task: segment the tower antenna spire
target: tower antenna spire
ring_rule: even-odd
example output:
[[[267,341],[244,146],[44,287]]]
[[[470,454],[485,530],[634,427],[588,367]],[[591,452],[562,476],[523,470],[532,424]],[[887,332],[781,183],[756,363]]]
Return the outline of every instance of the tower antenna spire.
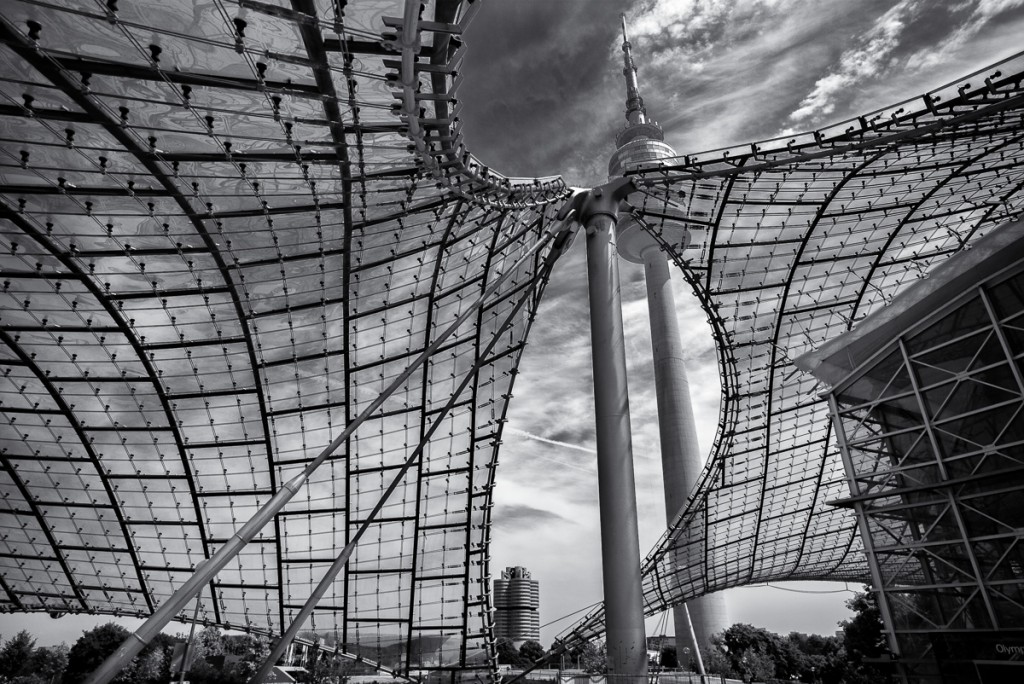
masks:
[[[626,119],[631,125],[647,123],[647,117],[644,103],[639,91],[636,66],[632,58],[631,49],[631,44],[628,39],[626,27],[626,18],[624,13],[620,14],[623,41],[622,46],[624,66],[623,71],[626,82]]]
[[[635,168],[639,165],[675,157],[675,152],[664,141],[664,132],[659,124],[648,117],[644,102],[639,92],[636,66],[632,57],[631,44],[628,38],[626,24],[626,17],[622,13],[621,20],[623,61],[626,86],[626,124],[615,136],[616,150],[609,163],[609,177],[618,177],[630,168]]]

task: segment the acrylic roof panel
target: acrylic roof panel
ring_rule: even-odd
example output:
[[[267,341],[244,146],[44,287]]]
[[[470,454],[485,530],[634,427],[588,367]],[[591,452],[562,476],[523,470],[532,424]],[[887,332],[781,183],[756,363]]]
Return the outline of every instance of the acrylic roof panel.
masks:
[[[429,4],[422,15],[445,31],[422,32],[411,14],[419,55],[383,37],[401,26],[407,2],[349,2],[337,16],[335,5],[297,0],[289,5],[171,2],[83,4],[7,3],[0,24],[0,245],[3,290],[0,296],[0,493],[0,606],[6,610],[148,615],[290,478],[325,447],[486,290],[506,276],[485,302],[325,463],[291,502],[201,594],[201,620],[261,632],[281,632],[421,441],[424,449],[360,541],[345,572],[320,603],[309,627],[390,668],[482,666],[489,627],[486,567],[493,468],[512,377],[554,253],[549,245],[523,260],[547,229],[566,187],[557,179],[512,180],[484,172],[462,151],[445,103],[458,55],[459,3]],[[407,89],[418,107],[406,112],[399,99]]]
[[[828,504],[849,494],[821,385],[792,365],[792,359],[843,333],[938,263],[1024,211],[1024,56],[1019,56],[919,98],[817,132],[672,160],[634,174],[644,193],[634,197],[638,218],[656,234],[665,223],[687,224],[693,239],[687,250],[672,255],[693,287],[709,317],[719,349],[724,398],[714,453],[687,505],[643,563],[647,614],[704,593],[751,583],[792,579],[869,580],[853,513]],[[604,629],[599,610],[568,631],[564,638],[588,638]]]
[[[544,240],[567,190],[561,179],[508,179],[480,165],[462,146],[454,91],[462,53],[459,33],[481,2],[390,0],[209,3],[120,1],[91,4],[8,2],[0,22],[0,269],[0,401],[0,605],[3,609],[148,614],[288,479],[335,437],[498,277],[508,276],[483,309],[440,347],[314,475],[309,484],[202,593],[202,619],[256,631],[279,632],[363,521],[403,462],[415,460],[314,615],[310,628],[391,669],[484,667],[491,652],[487,562],[491,486],[506,404],[527,331],[557,250]],[[935,263],[1020,211],[1019,189],[1024,180],[1020,58],[970,81],[826,131],[691,157],[636,175],[645,192],[637,214],[656,232],[664,220],[681,220],[695,235],[690,251],[675,256],[708,312],[719,347],[725,399],[715,455],[690,503],[645,563],[648,611],[712,590],[770,579],[862,579],[866,571],[850,513],[827,505],[846,490],[819,390],[789,359],[845,330]],[[596,615],[577,634],[597,632]]]

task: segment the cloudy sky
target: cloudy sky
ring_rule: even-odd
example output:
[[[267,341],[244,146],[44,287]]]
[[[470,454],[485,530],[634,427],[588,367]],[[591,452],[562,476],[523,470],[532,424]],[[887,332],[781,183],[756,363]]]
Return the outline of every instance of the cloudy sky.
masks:
[[[721,0],[487,0],[467,34],[468,51],[460,97],[468,147],[487,164],[509,175],[534,176],[561,173],[574,185],[587,186],[603,182],[615,132],[625,124],[618,13],[625,11],[648,114],[664,126],[667,140],[678,153],[691,153],[819,128],[921,94],[1024,49],[1024,0]],[[492,572],[509,565],[526,565],[541,582],[543,624],[600,601],[600,555],[585,260],[579,243],[558,267],[539,316],[515,389],[498,477]],[[665,530],[650,344],[642,270],[622,262],[622,279],[643,555]],[[845,585],[801,583],[783,588],[740,589],[729,592],[730,618],[775,630],[832,633],[844,615]],[[688,293],[676,286],[702,448],[709,449],[715,434],[719,387],[709,329]],[[544,646],[572,620],[565,620],[542,630]]]

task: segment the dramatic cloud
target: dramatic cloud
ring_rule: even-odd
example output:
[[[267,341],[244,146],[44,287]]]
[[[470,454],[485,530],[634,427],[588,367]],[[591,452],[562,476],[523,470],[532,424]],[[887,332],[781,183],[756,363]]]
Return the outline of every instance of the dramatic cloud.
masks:
[[[910,56],[907,61],[908,67],[912,69],[922,69],[936,66],[947,60],[984,29],[990,26],[990,22],[997,17],[1004,19],[1005,15],[1024,6],[1024,0],[979,0],[974,3],[969,2],[964,4],[970,7],[970,13],[965,20],[954,28],[940,44],[922,49]]]
[[[862,80],[877,76],[883,71],[892,53],[899,44],[900,35],[919,7],[917,0],[903,0],[879,17],[866,36],[858,41],[860,45],[843,53],[835,70],[817,81],[813,91],[802,100],[799,108],[788,117],[793,121],[800,121],[822,115],[831,114],[835,108],[834,99],[837,94],[851,87]]]
[[[491,0],[467,32],[466,81],[460,92],[467,143],[483,160],[507,174],[531,176],[562,173],[571,184],[590,185],[604,181],[614,133],[624,125],[624,96],[618,14],[625,11],[648,113],[666,129],[667,142],[682,154],[760,140],[844,120],[923,92],[1018,51],[1024,28],[1024,0],[824,0],[811,6],[798,0],[634,0],[519,0],[499,3]]]

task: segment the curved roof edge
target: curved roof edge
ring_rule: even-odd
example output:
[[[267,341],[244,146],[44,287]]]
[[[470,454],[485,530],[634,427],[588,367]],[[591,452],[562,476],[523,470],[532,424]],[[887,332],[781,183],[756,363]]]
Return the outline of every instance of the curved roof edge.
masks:
[[[896,295],[890,304],[861,320],[847,333],[828,341],[816,349],[796,357],[793,362],[796,367],[834,386],[878,353],[892,338],[940,310],[955,305],[959,295],[988,280],[1024,258],[1024,218],[1002,226],[929,271],[926,277],[913,283]]]
[[[423,22],[420,17],[423,7],[420,0],[406,0],[402,19],[385,20],[396,33],[384,35],[384,45],[401,53],[400,61],[388,65],[397,68],[397,76],[388,79],[396,85],[394,112],[402,119],[418,163],[437,183],[461,198],[474,204],[504,208],[520,208],[558,202],[571,193],[561,176],[530,178],[510,178],[491,170],[466,149],[459,124],[457,101],[454,94],[462,78],[458,71],[464,51],[460,35],[483,3],[469,3],[462,12],[463,0],[446,0],[436,3],[434,22]],[[435,43],[428,65],[418,61],[421,47],[420,33],[431,30],[443,37]],[[421,93],[421,72],[428,69],[432,93]],[[431,137],[429,128],[443,128],[446,133]],[[424,101],[432,101],[432,108],[424,107]]]
[[[658,164],[631,170],[627,175],[645,175],[645,185],[657,185],[692,177],[725,176],[742,171],[748,172],[791,163],[799,158],[812,158],[826,155],[819,152],[809,154],[804,150],[819,150],[823,144],[847,144],[851,149],[864,144],[877,145],[879,138],[861,139],[867,134],[882,134],[895,124],[914,122],[923,115],[937,114],[940,109],[947,108],[957,100],[967,100],[986,93],[995,94],[1000,91],[1000,81],[1015,80],[1024,70],[1024,50],[917,96],[815,130],[688,154],[680,154],[673,165],[667,159]],[[789,151],[794,156],[774,161],[764,161],[760,156]],[[827,154],[834,154],[837,150],[832,148]],[[741,168],[742,160],[749,160]]]

